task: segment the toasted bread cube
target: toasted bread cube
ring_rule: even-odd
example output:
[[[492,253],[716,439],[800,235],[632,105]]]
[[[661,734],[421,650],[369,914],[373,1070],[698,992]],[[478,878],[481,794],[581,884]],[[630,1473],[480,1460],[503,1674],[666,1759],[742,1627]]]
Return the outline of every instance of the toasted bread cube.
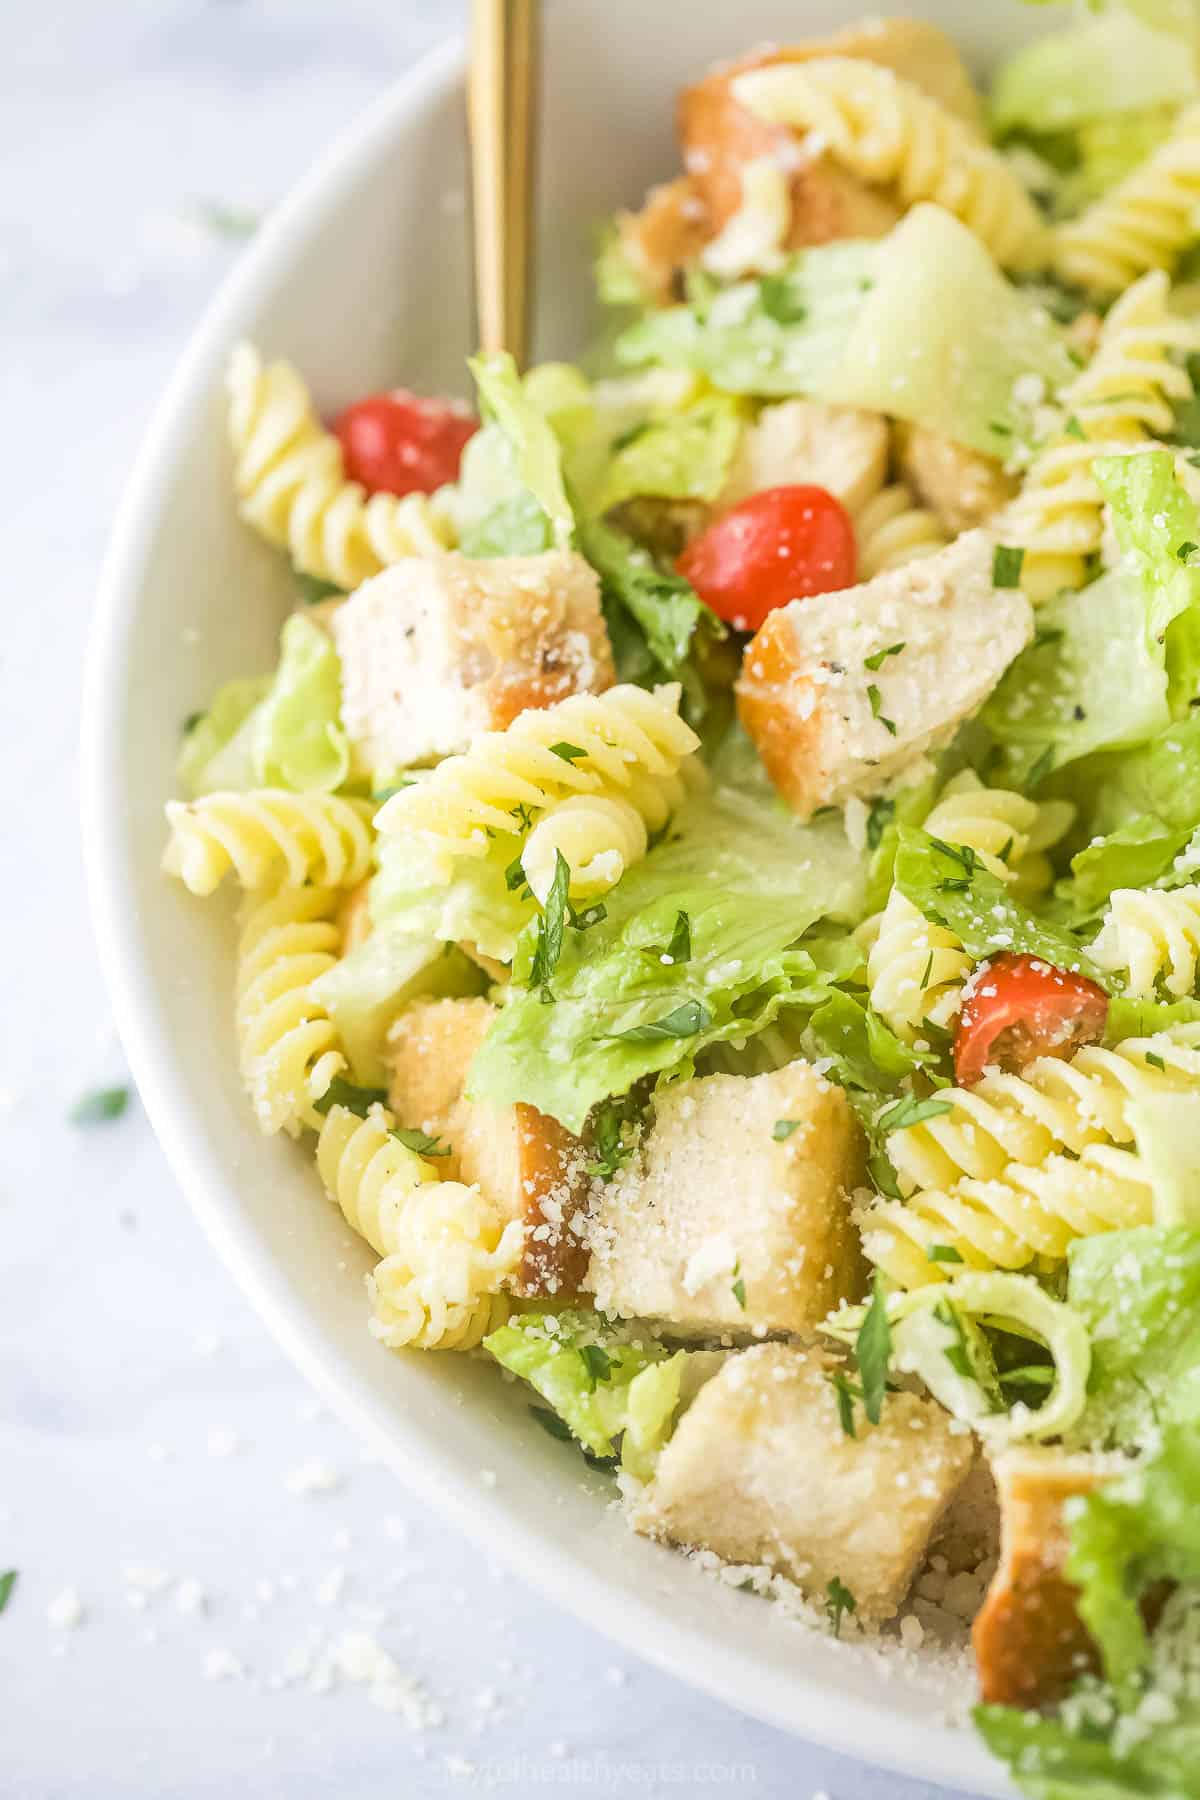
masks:
[[[744,431],[726,486],[715,505],[720,512],[754,493],[781,485],[816,484],[834,495],[853,516],[883,487],[889,459],[889,428],[883,416],[860,409],[796,399],[765,406],[754,423]]]
[[[946,744],[962,721],[978,711],[1011,661],[1033,636],[1032,610],[1020,590],[993,586],[994,540],[982,530],[964,534],[939,552],[877,576],[854,588],[822,596],[819,607],[801,600],[773,611],[746,650],[737,690],[739,717],[757,746],[774,785],[798,814],[807,818],[820,807],[882,792],[889,784],[919,777],[927,753]]]
[[[362,585],[333,617],[332,627],[342,666],[342,722],[362,761],[376,770],[403,768],[466,750],[480,732],[503,729],[524,709],[549,706],[575,692],[601,692],[614,682],[611,650],[601,612],[598,578],[582,556],[549,550],[539,555],[471,560],[457,553],[399,561]]]
[[[528,1105],[498,1106],[466,1100],[464,1090],[473,1058],[497,1013],[485,998],[420,1001],[407,1009],[393,1027],[388,1040],[392,1073],[388,1102],[401,1125],[440,1138],[452,1151],[435,1165],[443,1177],[476,1185],[504,1219],[521,1219],[526,1227],[523,1254],[513,1282],[514,1291],[523,1296],[564,1295],[578,1290],[587,1261],[584,1244],[589,1158],[584,1144],[552,1119]]]
[[[1001,1560],[972,1632],[983,1701],[1029,1708],[1059,1699],[1083,1671],[1096,1667],[1096,1650],[1077,1610],[1078,1591],[1063,1573],[1070,1545],[1064,1510],[1067,1500],[1093,1492],[1110,1474],[1096,1458],[1051,1448],[1019,1448],[1004,1453],[993,1461],[1001,1508]]]
[[[683,297],[677,290],[680,271],[694,262],[710,235],[707,205],[690,177],[684,176],[652,188],[639,212],[619,212],[616,223],[621,247],[648,300],[664,306]]]
[[[985,523],[1014,496],[1019,482],[1007,475],[999,461],[923,427],[910,425],[898,427],[899,462],[902,472],[948,533],[956,534]]]
[[[905,1392],[887,1395],[878,1427],[860,1420],[855,1438],[844,1433],[830,1377],[840,1365],[821,1350],[766,1343],[733,1356],[701,1389],[660,1456],[653,1479],[630,1512],[635,1530],[689,1547],[710,1549],[728,1563],[769,1566],[821,1602],[835,1578],[851,1592],[861,1622],[880,1623],[897,1613],[940,1518],[972,1465],[973,1443],[969,1433],[955,1434],[950,1417],[936,1402]]]
[[[602,1191],[589,1232],[591,1259],[585,1283],[603,1311],[662,1320],[681,1338],[722,1332],[809,1330],[841,1302],[861,1292],[862,1266],[848,1195],[864,1178],[862,1132],[843,1092],[802,1061],[775,1072],[749,1078],[718,1074],[669,1086],[655,1098],[654,1121],[636,1156]],[[795,1125],[787,1135],[773,1135],[781,1119]]]

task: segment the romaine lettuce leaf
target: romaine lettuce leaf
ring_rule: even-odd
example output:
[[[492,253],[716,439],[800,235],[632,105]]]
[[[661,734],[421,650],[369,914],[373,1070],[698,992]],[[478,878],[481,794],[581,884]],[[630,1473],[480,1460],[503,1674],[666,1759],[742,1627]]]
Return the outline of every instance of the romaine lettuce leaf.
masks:
[[[523,1378],[545,1399],[579,1442],[597,1458],[614,1455],[613,1440],[626,1428],[630,1383],[644,1370],[665,1360],[670,1352],[648,1333],[616,1335],[598,1315],[573,1311],[560,1314],[531,1312],[519,1316],[484,1339],[484,1346],[502,1366]]]
[[[881,242],[829,244],[800,254],[778,272],[648,316],[617,339],[617,355],[630,366],[651,363],[699,371],[723,392],[772,396],[801,395],[895,414],[993,455],[1006,456],[1031,427],[1024,399],[1033,374],[1052,390],[1068,382],[1076,371],[1060,328],[1036,299],[1005,279],[975,235],[950,214],[932,205],[918,205]]]
[[[994,129],[1002,135],[1022,127],[1038,135],[1068,130],[1090,120],[1151,107],[1182,104],[1197,86],[1195,23],[1188,0],[1177,6],[1108,6],[1065,29],[1035,39],[998,68],[991,89],[991,115]]]
[[[1078,1238],[1069,1250],[1068,1300],[1088,1328],[1092,1342],[1092,1366],[1087,1407],[1071,1438],[1084,1447],[1133,1449],[1154,1442],[1164,1425],[1200,1422],[1200,1231],[1187,1227],[1147,1227]]]
[[[1071,876],[1058,885],[1057,899],[1068,908],[1071,923],[1082,923],[1098,915],[1114,889],[1146,887],[1163,877],[1192,837],[1190,826],[1170,828],[1152,814],[1135,817],[1105,837],[1095,839],[1071,859]]]
[[[1200,712],[1171,724],[1135,749],[1121,754],[1103,754],[1067,774],[1069,781],[1062,790],[1079,801],[1091,832],[1100,835],[1111,833],[1135,818],[1151,815],[1160,818],[1168,828],[1193,830],[1200,826]]]
[[[1162,449],[1140,455],[1098,458],[1092,467],[1103,491],[1123,555],[1123,570],[1135,579],[1146,608],[1146,650],[1155,652],[1164,645],[1170,715],[1180,719],[1200,693],[1200,562],[1200,511],[1177,477],[1171,452]]]
[[[724,635],[724,628],[682,576],[661,571],[650,554],[627,534],[595,517],[580,516],[579,537],[582,552],[601,577],[606,616],[616,651],[621,640],[614,628],[614,612],[623,614],[636,625],[654,662],[645,674],[652,677],[654,664],[668,676],[677,676],[687,660],[694,634],[702,619],[714,635]],[[618,665],[618,676],[628,680],[628,673]]]
[[[758,807],[740,792],[716,793],[686,807],[662,842],[605,897],[606,919],[583,932],[568,931],[552,985],[553,1004],[544,1004],[536,990],[513,995],[472,1066],[471,1096],[503,1104],[525,1100],[578,1132],[595,1103],[626,1092],[641,1077],[690,1067],[699,1052],[712,1044],[748,1038],[771,1023],[783,1005],[816,1005],[828,994],[828,978],[797,942],[816,919],[842,911],[861,897],[861,866],[834,819],[802,827],[768,803]],[[662,960],[681,911],[690,924],[690,959],[682,964]]]
[[[606,468],[594,510],[602,515],[632,498],[646,496],[714,502],[725,485],[744,428],[737,401],[718,395],[689,408],[649,417],[618,439]]]
[[[341,689],[340,663],[330,635],[301,613],[290,615],[282,630],[280,660],[274,676],[258,681],[235,681],[219,691],[209,712],[188,732],[178,764],[179,777],[192,797],[221,789],[245,790],[258,786],[327,791],[340,787],[350,772],[350,752],[340,721]]]
[[[515,836],[495,839],[486,858],[458,858],[449,884],[439,879],[429,862],[422,862],[419,847],[411,840],[381,838],[378,845],[379,868],[371,884],[369,904],[373,924],[383,929],[396,929],[411,937],[470,944],[487,956],[505,964],[511,960],[519,934],[528,923],[534,911],[523,881],[511,886],[508,874],[520,856],[521,840]]]
[[[510,354],[503,352],[476,356],[469,364],[476,381],[484,417],[498,426],[511,447],[513,472],[519,484],[530,492],[548,519],[554,544],[568,548],[574,536],[574,516],[563,482],[561,448],[552,424],[523,384]]]
[[[925,917],[952,930],[972,957],[981,961],[1001,953],[1032,954],[1053,965],[1083,974],[1109,991],[1118,984],[1113,976],[1098,969],[1075,938],[1067,930],[1035,915],[1013,898],[1006,881],[990,873],[971,850],[944,844],[918,829],[901,827],[894,873],[895,885]]]

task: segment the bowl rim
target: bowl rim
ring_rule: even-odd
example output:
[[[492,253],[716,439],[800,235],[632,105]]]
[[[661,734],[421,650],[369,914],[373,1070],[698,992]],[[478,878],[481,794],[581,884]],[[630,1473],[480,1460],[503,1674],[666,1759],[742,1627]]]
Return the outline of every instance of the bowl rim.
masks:
[[[677,1622],[663,1606],[617,1590],[538,1533],[497,1491],[465,1489],[434,1439],[407,1419],[403,1408],[384,1409],[305,1332],[289,1310],[288,1292],[266,1253],[237,1213],[233,1183],[217,1184],[201,1152],[203,1137],[187,1085],[172,1067],[168,1043],[150,1019],[153,988],[138,929],[136,885],[120,827],[124,803],[118,772],[123,720],[115,701],[119,660],[138,607],[138,569],[158,524],[168,478],[195,394],[212,383],[249,302],[271,290],[290,248],[377,159],[403,117],[463,86],[466,64],[465,43],[456,37],[425,54],[330,143],[288,193],[220,286],[194,329],[149,422],[119,506],[102,567],[88,640],[81,717],[81,808],[86,887],[101,966],[133,1080],[169,1166],[207,1238],[280,1347],[330,1406],[422,1498],[441,1509],[468,1538],[499,1556],[558,1606],[647,1662],[747,1715],[825,1748],[862,1759],[866,1744],[875,1767],[937,1783],[955,1782],[974,1794],[1003,1797],[1014,1792],[980,1742],[959,1726],[910,1720],[898,1739],[896,1713],[851,1697],[806,1675],[766,1669],[746,1653]]]

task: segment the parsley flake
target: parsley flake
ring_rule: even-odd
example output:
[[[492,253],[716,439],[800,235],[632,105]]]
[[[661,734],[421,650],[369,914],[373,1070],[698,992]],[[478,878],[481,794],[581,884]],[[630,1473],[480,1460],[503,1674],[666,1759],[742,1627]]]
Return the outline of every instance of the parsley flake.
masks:
[[[882,1276],[877,1269],[874,1276],[872,1297],[855,1342],[854,1355],[862,1385],[864,1410],[871,1425],[879,1425],[884,1400],[892,1346],[892,1339]]]
[[[448,1157],[451,1153],[451,1147],[443,1144],[439,1139],[416,1129],[395,1128],[389,1134],[407,1148],[422,1157],[437,1158]]]
[[[589,1379],[591,1391],[595,1391],[598,1382],[609,1380],[611,1373],[611,1359],[605,1350],[598,1344],[587,1344],[579,1347],[579,1354],[584,1364]]]
[[[878,849],[885,831],[892,822],[895,814],[895,801],[890,799],[880,799],[874,803],[868,816],[866,831],[866,840],[868,848],[872,851]]]
[[[18,1578],[18,1570],[10,1569],[0,1573],[0,1614],[4,1611],[10,1599]]]
[[[70,1123],[79,1126],[87,1126],[114,1121],[122,1116],[127,1109],[133,1090],[127,1085],[91,1090],[80,1097],[72,1107],[68,1115]]]
[[[1023,548],[999,545],[994,549],[992,579],[992,586],[997,589],[1012,589],[1019,586],[1025,552]]]
[[[573,1434],[564,1421],[555,1413],[539,1407],[530,1406],[528,1409],[531,1415],[548,1435],[560,1441],[573,1442]]]
[[[1144,1059],[1147,1064],[1161,1071],[1165,1072],[1165,1062],[1163,1058],[1160,1054],[1147,1050],[1144,1054]]]
[[[554,876],[538,919],[535,947],[529,973],[528,986],[539,990],[544,1003],[549,1003],[554,999],[549,985],[557,968],[562,950],[568,904],[570,868],[560,849],[556,851]]]
[[[1175,553],[1177,560],[1183,563],[1189,562],[1200,548],[1195,542],[1184,541],[1177,548]]]
[[[931,1263],[962,1264],[964,1260],[959,1251],[951,1245],[941,1244],[933,1244],[926,1249],[926,1259]]]
[[[864,659],[864,667],[872,671],[878,671],[885,660],[902,652],[906,644],[902,641],[879,651]]]
[[[854,1596],[836,1574],[828,1584],[826,1594],[826,1610],[835,1639],[839,1637],[843,1618],[856,1612],[857,1604]]]
[[[701,1001],[690,998],[661,1019],[611,1034],[600,1034],[600,1041],[643,1043],[695,1036],[711,1027],[712,1016]]]
[[[586,749],[566,742],[558,742],[550,747],[551,753],[570,763],[587,755]]]
[[[799,1127],[802,1121],[791,1119],[778,1119],[774,1124],[772,1131],[773,1141],[780,1142],[786,1141]]]
[[[854,1417],[854,1401],[863,1399],[863,1391],[860,1385],[850,1382],[843,1370],[835,1370],[828,1378],[835,1393],[840,1424],[843,1434],[853,1439],[857,1436]]]
[[[341,1077],[334,1077],[323,1095],[312,1102],[317,1113],[326,1114],[335,1106],[342,1107],[360,1118],[365,1119],[374,1105],[386,1103],[387,1089],[362,1087],[347,1081]]]
[[[954,1109],[950,1103],[933,1098],[919,1099],[913,1096],[905,1096],[890,1105],[880,1114],[876,1123],[878,1132],[889,1132],[909,1128],[926,1120],[951,1113]]]
[[[740,1274],[740,1258],[734,1265],[733,1273],[734,1279],[731,1284],[731,1291],[740,1308],[744,1311],[746,1307],[746,1293],[744,1280]]]

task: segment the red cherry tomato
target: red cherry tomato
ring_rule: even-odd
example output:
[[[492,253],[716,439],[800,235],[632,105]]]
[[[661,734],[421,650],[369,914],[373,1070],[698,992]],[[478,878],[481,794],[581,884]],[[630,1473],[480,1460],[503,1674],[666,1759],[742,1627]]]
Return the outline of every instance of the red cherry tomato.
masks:
[[[1104,1032],[1109,1002],[1105,991],[1091,980],[1026,954],[1003,954],[980,966],[969,983],[961,1013],[954,1049],[955,1075],[960,1086],[971,1086],[980,1079],[989,1063],[1017,1072],[1039,1055],[1066,1057],[1081,1045],[1099,1040]]]
[[[427,493],[457,478],[463,447],[478,428],[478,420],[454,402],[420,397],[403,388],[370,395],[343,410],[332,428],[341,443],[347,476],[365,487],[370,493],[387,492],[400,496],[413,491]]]
[[[796,599],[854,586],[857,573],[857,548],[853,524],[843,505],[823,487],[793,484],[757,492],[721,516],[687,547],[676,567],[713,611],[740,630],[757,630],[771,611]]]

